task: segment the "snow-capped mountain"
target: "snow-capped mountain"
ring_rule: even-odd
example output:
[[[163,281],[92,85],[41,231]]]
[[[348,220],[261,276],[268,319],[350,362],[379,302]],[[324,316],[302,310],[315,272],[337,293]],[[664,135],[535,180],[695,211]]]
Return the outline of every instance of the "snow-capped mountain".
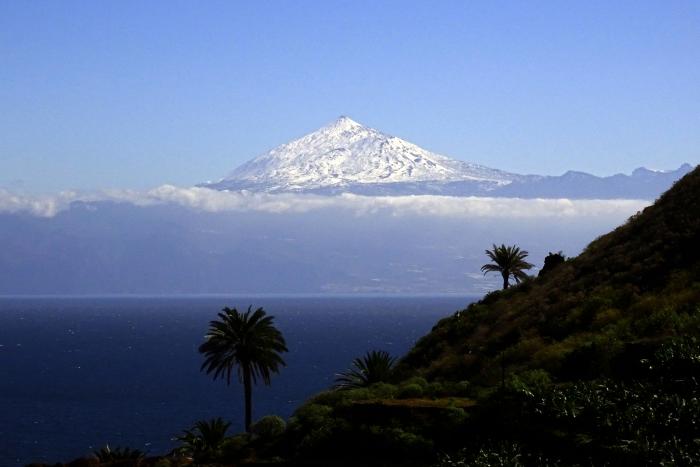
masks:
[[[224,179],[209,186],[219,189],[253,189],[267,191],[300,191],[349,188],[355,185],[375,185],[423,182],[452,182],[461,181],[478,182],[485,190],[510,183],[519,177],[513,174],[479,165],[463,162],[430,152],[406,141],[360,124],[342,115],[334,122],[316,131],[291,142],[280,146],[240,166]]]
[[[243,164],[226,177],[214,183],[207,183],[200,186],[221,190],[244,190],[270,192],[301,192],[322,194],[353,193],[365,195],[433,195],[544,198],[610,199],[615,198],[654,199],[693,168],[687,163],[674,171],[654,171],[643,168],[636,169],[631,175],[619,174],[607,177],[598,177],[587,173],[570,171],[560,176],[520,175],[454,159],[425,150],[412,143],[365,126],[347,117],[342,116],[334,122],[298,139],[277,147]]]

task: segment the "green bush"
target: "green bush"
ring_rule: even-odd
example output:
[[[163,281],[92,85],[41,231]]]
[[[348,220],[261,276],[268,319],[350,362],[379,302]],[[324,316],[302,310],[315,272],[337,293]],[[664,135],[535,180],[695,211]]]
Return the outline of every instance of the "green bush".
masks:
[[[250,435],[246,433],[242,433],[225,439],[220,446],[221,455],[222,459],[229,461],[243,459],[249,456],[251,439]]]
[[[297,453],[307,457],[331,456],[335,457],[339,455],[338,448],[340,444],[349,442],[346,434],[350,432],[350,426],[348,422],[341,418],[327,417],[321,419],[316,423],[312,425],[305,425],[296,434],[301,436],[294,441],[294,443]],[[290,429],[292,425],[290,422]]]
[[[446,409],[447,419],[450,425],[456,426],[462,424],[468,417],[467,413],[463,409],[455,407],[449,407]]]
[[[439,397],[448,394],[445,388],[442,383],[436,382],[432,382],[423,388],[424,395],[432,397]]]
[[[330,406],[335,406],[342,402],[346,397],[348,393],[347,391],[329,390],[330,391],[325,391],[318,394],[313,397],[309,402],[316,404]]]
[[[337,391],[342,395],[342,398],[336,402],[335,406],[342,405],[346,405],[354,401],[369,400],[375,398],[372,393],[371,388],[357,388],[355,389],[345,389],[341,391]]]
[[[302,406],[295,412],[290,423],[293,421],[302,425],[308,425],[312,426],[324,424],[331,415],[333,411],[332,407],[324,405],[311,403]]]
[[[428,382],[425,378],[417,376],[415,376],[410,378],[405,381],[403,381],[402,386],[408,385],[415,384],[421,387],[421,388],[425,388],[429,383]]]
[[[471,395],[471,385],[469,381],[461,381],[457,382],[449,381],[442,381],[439,383],[430,383],[425,390],[425,393],[435,397],[467,397]]]
[[[263,438],[273,438],[279,436],[284,433],[287,425],[284,419],[275,415],[269,415],[261,418],[251,426],[251,432]]]
[[[398,394],[397,392],[397,397],[401,399],[418,398],[423,396],[423,389],[419,384],[411,383],[413,384],[402,385],[399,389]]]
[[[373,398],[384,399],[390,399],[395,397],[399,389],[394,385],[386,383],[375,383],[369,387],[370,394]]]

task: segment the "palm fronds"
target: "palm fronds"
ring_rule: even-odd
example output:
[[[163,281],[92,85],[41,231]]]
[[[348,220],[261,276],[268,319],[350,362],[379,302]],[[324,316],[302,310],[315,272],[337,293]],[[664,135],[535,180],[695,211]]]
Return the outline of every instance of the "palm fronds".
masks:
[[[347,389],[365,387],[378,382],[386,382],[390,377],[396,358],[391,356],[388,352],[374,350],[369,352],[364,356],[353,360],[351,368],[345,372],[339,373],[336,378],[336,383],[335,387],[339,389]]]
[[[252,312],[250,306],[246,313],[241,313],[235,308],[226,307],[218,314],[219,320],[210,321],[210,328],[205,337],[206,341],[199,347],[199,352],[205,354],[205,360],[200,369],[208,374],[213,374],[214,379],[221,378],[226,380],[230,385],[233,369],[237,368],[239,380],[243,380],[243,371],[249,366],[254,384],[260,379],[269,386],[271,374],[279,372],[280,367],[286,365],[280,354],[288,351],[284,338],[278,329],[274,327],[273,322],[274,317],[267,315],[261,307]]]
[[[226,422],[221,418],[216,418],[209,420],[203,420],[197,421],[191,429],[186,430],[174,440],[179,441],[183,444],[177,451],[181,454],[197,457],[205,453],[209,453],[218,449],[225,439],[227,431],[231,424],[230,422]]]
[[[145,453],[137,449],[133,449],[126,447],[119,447],[112,449],[108,444],[104,447],[93,453],[100,463],[103,463],[126,460],[137,460],[145,457]]]
[[[485,251],[486,255],[490,258],[491,262],[483,265],[480,270],[485,274],[492,272],[496,272],[501,274],[503,278],[503,288],[506,289],[509,285],[509,281],[511,277],[518,283],[527,278],[527,274],[523,271],[531,269],[534,265],[524,260],[529,254],[526,250],[522,250],[517,246],[507,246],[503,244],[500,246],[493,244],[493,249]]]

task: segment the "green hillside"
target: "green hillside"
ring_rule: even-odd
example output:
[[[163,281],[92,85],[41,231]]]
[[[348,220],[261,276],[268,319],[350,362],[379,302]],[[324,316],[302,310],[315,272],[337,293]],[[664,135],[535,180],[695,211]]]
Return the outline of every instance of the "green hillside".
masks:
[[[542,368],[561,380],[588,378],[630,370],[629,366],[644,349],[654,349],[654,341],[684,334],[698,335],[698,306],[700,299],[700,170],[696,169],[679,181],[654,204],[632,218],[624,225],[592,242],[582,254],[560,265],[543,277],[530,280],[506,291],[493,292],[480,301],[437,324],[430,334],[421,339],[400,365],[403,373],[417,373],[430,379],[469,380],[483,385],[495,384],[503,373],[531,368]]]
[[[291,420],[289,433],[295,449],[288,455],[300,465],[314,461],[324,465],[338,465],[340,459],[354,459],[355,465],[498,466],[600,465],[700,465],[700,247],[700,169],[695,169],[653,204],[614,231],[593,241],[582,254],[508,290],[490,293],[484,299],[440,322],[400,361],[389,381],[350,391],[328,391],[305,403]]]

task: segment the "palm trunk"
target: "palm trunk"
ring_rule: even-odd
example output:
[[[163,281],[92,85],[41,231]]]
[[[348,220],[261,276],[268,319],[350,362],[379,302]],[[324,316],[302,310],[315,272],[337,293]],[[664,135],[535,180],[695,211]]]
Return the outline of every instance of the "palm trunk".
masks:
[[[250,429],[252,422],[252,393],[251,370],[247,364],[243,369],[243,382],[244,386],[245,408],[245,431],[250,433]]]
[[[509,286],[509,275],[511,274],[508,274],[504,272],[503,274],[502,272],[503,282],[503,288],[504,290],[508,288]]]

